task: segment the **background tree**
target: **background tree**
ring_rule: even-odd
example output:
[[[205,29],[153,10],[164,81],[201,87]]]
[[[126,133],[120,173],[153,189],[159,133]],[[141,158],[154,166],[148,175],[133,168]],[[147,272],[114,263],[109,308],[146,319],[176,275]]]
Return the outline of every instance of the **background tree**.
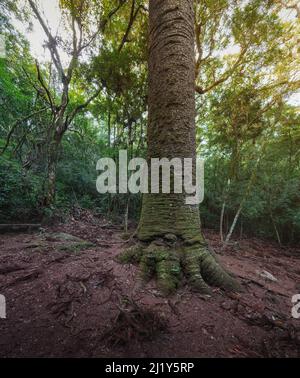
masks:
[[[99,87],[91,82],[89,84],[92,94],[86,94],[84,101],[76,104],[70,103],[70,91],[78,82],[78,70],[80,58],[85,51],[96,46],[98,39],[103,32],[108,22],[123,5],[125,1],[120,0],[116,6],[111,11],[104,15],[93,3],[82,0],[78,2],[74,0],[63,0],[59,3],[63,11],[64,23],[71,36],[71,40],[67,41],[61,36],[54,36],[34,1],[30,0],[28,1],[32,11],[42,27],[47,39],[46,45],[50,53],[53,66],[50,73],[47,82],[38,63],[36,63],[36,67],[39,84],[38,91],[42,91],[45,95],[45,100],[48,104],[51,110],[51,120],[48,130],[47,142],[48,147],[47,176],[44,201],[43,206],[52,206],[55,195],[56,169],[60,144],[63,136],[79,111],[83,110],[97,97],[100,92]],[[57,78],[54,87],[46,83],[52,80],[51,76],[53,67],[56,71]],[[61,56],[60,48],[69,55],[69,63],[65,66]],[[90,30],[93,23],[96,25],[95,30]]]
[[[299,88],[299,17],[292,1],[205,1],[194,1],[195,19],[195,54],[196,84],[196,103],[197,153],[206,159],[205,182],[205,202],[200,206],[203,226],[219,230],[221,214],[224,206],[222,226],[224,236],[228,234],[242,201],[243,205],[232,238],[237,239],[246,235],[269,237],[282,244],[299,242],[299,114],[296,97],[291,97]],[[0,32],[6,36],[6,59],[0,59],[0,217],[2,221],[32,221],[53,216],[67,221],[69,215],[83,207],[121,223],[137,222],[141,206],[141,196],[109,195],[99,196],[95,189],[96,161],[103,156],[117,158],[119,149],[128,149],[131,156],[145,156],[147,144],[147,82],[148,2],[139,0],[126,0],[93,41],[92,49],[86,48],[80,56],[69,86],[69,101],[64,115],[64,119],[100,89],[99,95],[83,111],[79,111],[64,133],[58,148],[56,180],[56,196],[50,210],[40,208],[45,199],[49,152],[49,128],[53,123],[53,113],[46,90],[39,80],[38,71],[56,106],[61,106],[63,84],[50,54],[46,61],[36,61],[24,36],[13,28],[21,22],[27,27],[33,13],[30,7],[24,12],[20,4],[6,0],[1,2],[1,16]],[[72,55],[72,5],[80,6],[81,2],[60,1],[59,13],[62,18],[58,34],[47,24],[55,39],[65,75]],[[95,0],[82,10],[86,18],[85,37],[92,36],[101,21],[120,5],[119,1]],[[245,196],[257,159],[264,145],[264,150],[249,195]],[[39,1],[37,10],[41,13],[43,1]]]

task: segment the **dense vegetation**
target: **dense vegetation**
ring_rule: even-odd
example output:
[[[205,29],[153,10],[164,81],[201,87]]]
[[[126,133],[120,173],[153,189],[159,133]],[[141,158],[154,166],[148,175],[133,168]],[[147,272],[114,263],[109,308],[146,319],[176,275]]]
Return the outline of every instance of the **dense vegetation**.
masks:
[[[44,34],[50,54],[49,62],[37,62],[31,54],[28,41],[11,25],[17,17],[26,25],[35,13],[33,7],[26,3],[20,14],[12,1],[2,1],[0,5],[0,33],[6,36],[6,58],[0,58],[0,222],[35,220],[56,215],[64,218],[77,207],[88,208],[100,214],[123,218],[129,209],[129,216],[138,219],[141,196],[113,195],[99,195],[96,190],[96,163],[99,158],[109,156],[117,158],[119,149],[127,149],[131,156],[144,156],[146,152],[147,102],[147,39],[148,9],[145,1],[84,1],[60,0],[61,13],[69,33],[62,33],[53,40]],[[300,59],[298,35],[300,30],[299,9],[290,1],[264,1],[206,0],[195,2],[196,12],[195,31],[198,154],[205,158],[205,200],[200,209],[204,226],[222,230],[220,237],[225,239],[233,223],[236,234],[248,233],[272,238],[280,243],[295,243],[300,241],[300,108],[290,98],[300,87],[299,67]],[[49,196],[49,180],[55,166],[56,198]],[[75,56],[69,46],[78,42],[79,35],[84,36]],[[57,54],[62,51],[70,61],[57,63]],[[93,19],[97,30],[89,30]],[[79,29],[73,29],[75,20]],[[61,131],[56,132],[58,123]]]

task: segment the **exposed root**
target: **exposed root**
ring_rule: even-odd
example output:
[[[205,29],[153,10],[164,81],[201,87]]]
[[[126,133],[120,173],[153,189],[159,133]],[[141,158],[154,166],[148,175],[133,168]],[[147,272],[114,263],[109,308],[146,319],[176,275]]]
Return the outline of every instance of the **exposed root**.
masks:
[[[167,328],[167,321],[154,312],[139,307],[134,301],[128,300],[125,307],[119,307],[119,312],[111,327],[106,331],[102,337],[110,344],[114,346],[117,345],[126,345],[134,341],[152,340],[153,339]]]
[[[233,291],[240,291],[241,289],[239,283],[224,270],[209,253],[206,253],[204,257],[201,262],[201,273],[203,278],[209,285],[214,286],[220,287],[226,290]]]
[[[167,246],[157,246],[153,243],[150,247],[150,260],[152,272],[156,273],[158,287],[163,293],[168,294],[175,291],[179,285],[180,279],[180,270],[181,272],[180,263],[180,258],[174,249],[170,248]],[[155,263],[153,268],[153,262]]]
[[[135,264],[139,263],[142,257],[143,251],[143,247],[139,244],[135,244],[137,245],[132,246],[127,249],[121,254],[117,257],[118,262],[123,263],[131,263]]]
[[[129,248],[118,257],[118,261],[122,263],[128,263],[139,264],[141,277],[144,281],[148,281],[155,275],[158,286],[164,295],[168,295],[176,291],[180,284],[184,275],[193,290],[206,294],[211,292],[210,286],[214,286],[222,288],[226,290],[237,291],[241,290],[239,283],[224,270],[218,263],[215,256],[213,256],[205,245],[197,240],[190,241],[180,245],[175,239],[171,240],[168,236],[167,241],[163,240],[157,240],[148,245],[144,245],[139,243],[134,246]]]
[[[191,287],[196,291],[198,291],[204,294],[210,294],[210,288],[205,282],[202,276],[200,262],[201,264],[201,256],[198,249],[193,246],[183,248],[183,256],[182,260],[184,272],[186,276]]]

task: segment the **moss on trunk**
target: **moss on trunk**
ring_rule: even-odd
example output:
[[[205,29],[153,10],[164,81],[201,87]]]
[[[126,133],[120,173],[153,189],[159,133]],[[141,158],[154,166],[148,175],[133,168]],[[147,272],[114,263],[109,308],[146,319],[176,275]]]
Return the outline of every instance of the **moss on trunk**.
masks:
[[[191,288],[196,291],[207,294],[211,292],[209,285],[213,286],[217,286],[227,290],[239,291],[241,289],[239,285],[218,263],[205,244],[196,243],[191,245],[187,245],[179,239],[175,244],[171,245],[167,240],[157,239],[150,243],[138,243],[124,251],[118,258],[119,262],[139,264],[140,270],[140,278],[146,282],[155,276],[159,289],[166,295],[173,293],[183,282],[187,281]]]
[[[148,162],[153,158],[181,158],[192,158],[195,164],[196,154],[195,102],[195,68],[194,45],[194,0],[149,0],[149,93],[148,150]],[[120,261],[127,262],[139,263],[142,277],[147,280],[156,275],[158,285],[165,294],[173,292],[180,284],[184,276],[193,288],[202,292],[209,292],[209,285],[215,285],[230,289],[238,289],[238,284],[220,266],[210,252],[201,233],[199,207],[186,205],[186,194],[183,189],[183,194],[148,194],[144,195],[140,222],[137,233],[138,243],[120,256]]]

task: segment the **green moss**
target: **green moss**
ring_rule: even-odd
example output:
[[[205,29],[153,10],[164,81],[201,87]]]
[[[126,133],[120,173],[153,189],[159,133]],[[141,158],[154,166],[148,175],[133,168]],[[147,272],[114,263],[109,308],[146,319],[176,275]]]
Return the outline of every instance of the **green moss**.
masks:
[[[232,277],[218,264],[213,256],[208,254],[201,260],[201,271],[203,277],[207,283],[213,286],[221,287],[224,289],[232,291],[241,291],[242,289],[238,282]]]
[[[167,249],[167,247],[163,247],[161,248],[157,248],[154,252],[155,259],[156,263],[158,263],[165,260],[168,260],[170,256],[170,252]]]
[[[199,235],[197,235],[191,238],[185,239],[185,244],[188,245],[193,245],[197,244],[201,243],[200,244],[204,243],[204,241],[203,237],[200,233],[199,231]]]
[[[143,248],[140,244],[136,244],[136,245],[130,247],[123,252],[119,255],[116,257],[117,261],[123,264],[130,263],[134,264],[138,264],[140,262],[143,252]]]
[[[128,249],[118,257],[118,261],[125,263],[139,263],[140,273],[140,278],[144,281],[148,281],[155,275],[157,280],[157,284],[159,288],[164,295],[172,294],[179,287],[183,272],[187,278],[189,285],[195,290],[202,293],[207,294],[211,293],[209,285],[217,286],[235,291],[240,288],[236,281],[225,271],[221,267],[216,261],[203,242],[197,244],[191,243],[181,243],[181,246],[174,247],[164,243],[162,239],[158,239],[146,247],[142,244],[138,244]]]
[[[141,263],[141,268],[142,274],[144,278],[149,279],[155,274],[157,279],[157,283],[159,288],[164,295],[168,295],[176,290],[179,284],[179,278],[181,269],[180,266],[180,260],[175,250],[170,249],[165,245],[160,246],[152,243],[147,249],[143,259]]]
[[[80,242],[76,243],[69,243],[58,245],[57,249],[61,251],[74,252],[80,252],[80,251],[88,249],[94,246],[92,243],[86,242]]]
[[[69,242],[80,243],[84,243],[85,241],[75,236],[65,233],[54,233],[50,234],[45,234],[46,241],[48,239],[63,242]]]
[[[155,272],[156,266],[156,264],[155,257],[151,251],[145,251],[141,259],[140,264],[140,278],[147,282],[148,281],[151,279]]]
[[[128,233],[124,232],[125,233],[121,234],[121,238],[124,240],[129,240],[132,235],[131,233],[127,232]]]
[[[175,275],[174,272],[174,265],[175,264],[170,261],[166,260],[161,260],[163,261],[158,262],[156,267],[157,283],[158,287],[164,295],[168,295],[171,294],[176,291],[177,288],[179,284],[179,280],[177,272],[177,268]],[[180,266],[179,269],[179,273],[180,271]],[[172,268],[173,265],[173,270]]]
[[[173,235],[178,238],[185,240],[190,240],[200,235],[200,221],[199,210],[197,206],[187,206],[185,203],[186,198],[184,194],[148,194],[143,196],[143,203],[141,216],[137,234],[139,239],[143,241],[150,241],[156,238],[162,237],[163,238],[167,235]]]
[[[202,277],[200,269],[200,260],[201,256],[198,249],[191,246],[184,248],[182,257],[182,261],[184,269],[185,274],[187,277],[190,286],[195,290],[202,293],[210,293],[210,289],[208,285],[207,285]]]

